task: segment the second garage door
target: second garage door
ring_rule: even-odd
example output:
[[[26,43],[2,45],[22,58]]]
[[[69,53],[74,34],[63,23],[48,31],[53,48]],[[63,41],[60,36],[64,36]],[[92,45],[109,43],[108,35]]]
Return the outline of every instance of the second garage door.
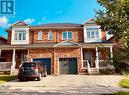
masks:
[[[59,73],[62,74],[77,74],[77,58],[59,58]]]

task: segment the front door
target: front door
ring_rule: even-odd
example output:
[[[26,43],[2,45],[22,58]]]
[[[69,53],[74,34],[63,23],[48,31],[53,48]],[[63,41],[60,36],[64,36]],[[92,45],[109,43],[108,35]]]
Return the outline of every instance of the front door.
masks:
[[[93,52],[89,51],[85,53],[85,59],[88,60],[88,61],[90,65],[90,67],[95,67],[95,61],[93,59]]]

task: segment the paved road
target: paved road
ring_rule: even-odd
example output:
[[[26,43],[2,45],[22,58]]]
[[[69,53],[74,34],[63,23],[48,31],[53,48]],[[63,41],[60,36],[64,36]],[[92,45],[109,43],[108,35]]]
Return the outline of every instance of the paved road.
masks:
[[[11,92],[11,95],[29,95],[27,94],[34,95],[95,95],[100,94],[98,95],[105,93],[113,93],[119,91],[129,91],[128,89],[124,89],[119,87],[118,84],[120,80],[124,78],[123,76],[117,75],[96,75],[92,76],[86,75],[62,75],[58,76],[52,76],[44,77],[43,76],[42,81],[32,81],[20,82],[17,80],[12,81],[1,85],[0,90],[0,95],[10,95]]]

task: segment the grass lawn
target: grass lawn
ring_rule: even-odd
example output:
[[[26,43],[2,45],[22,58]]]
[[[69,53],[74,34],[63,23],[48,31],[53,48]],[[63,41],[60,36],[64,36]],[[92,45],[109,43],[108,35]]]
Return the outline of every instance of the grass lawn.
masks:
[[[14,80],[18,77],[17,76],[11,75],[0,75],[0,84]]]

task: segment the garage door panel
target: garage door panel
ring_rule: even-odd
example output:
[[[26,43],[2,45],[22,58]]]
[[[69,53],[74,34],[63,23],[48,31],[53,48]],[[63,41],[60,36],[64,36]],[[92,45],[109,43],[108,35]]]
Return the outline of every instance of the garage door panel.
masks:
[[[51,73],[51,58],[37,58],[33,59],[34,62],[39,61],[43,63],[43,65],[45,65],[46,66],[48,75],[52,74]]]
[[[59,64],[60,72],[59,70],[60,74],[77,74],[77,59],[75,58],[60,58],[59,60]]]

